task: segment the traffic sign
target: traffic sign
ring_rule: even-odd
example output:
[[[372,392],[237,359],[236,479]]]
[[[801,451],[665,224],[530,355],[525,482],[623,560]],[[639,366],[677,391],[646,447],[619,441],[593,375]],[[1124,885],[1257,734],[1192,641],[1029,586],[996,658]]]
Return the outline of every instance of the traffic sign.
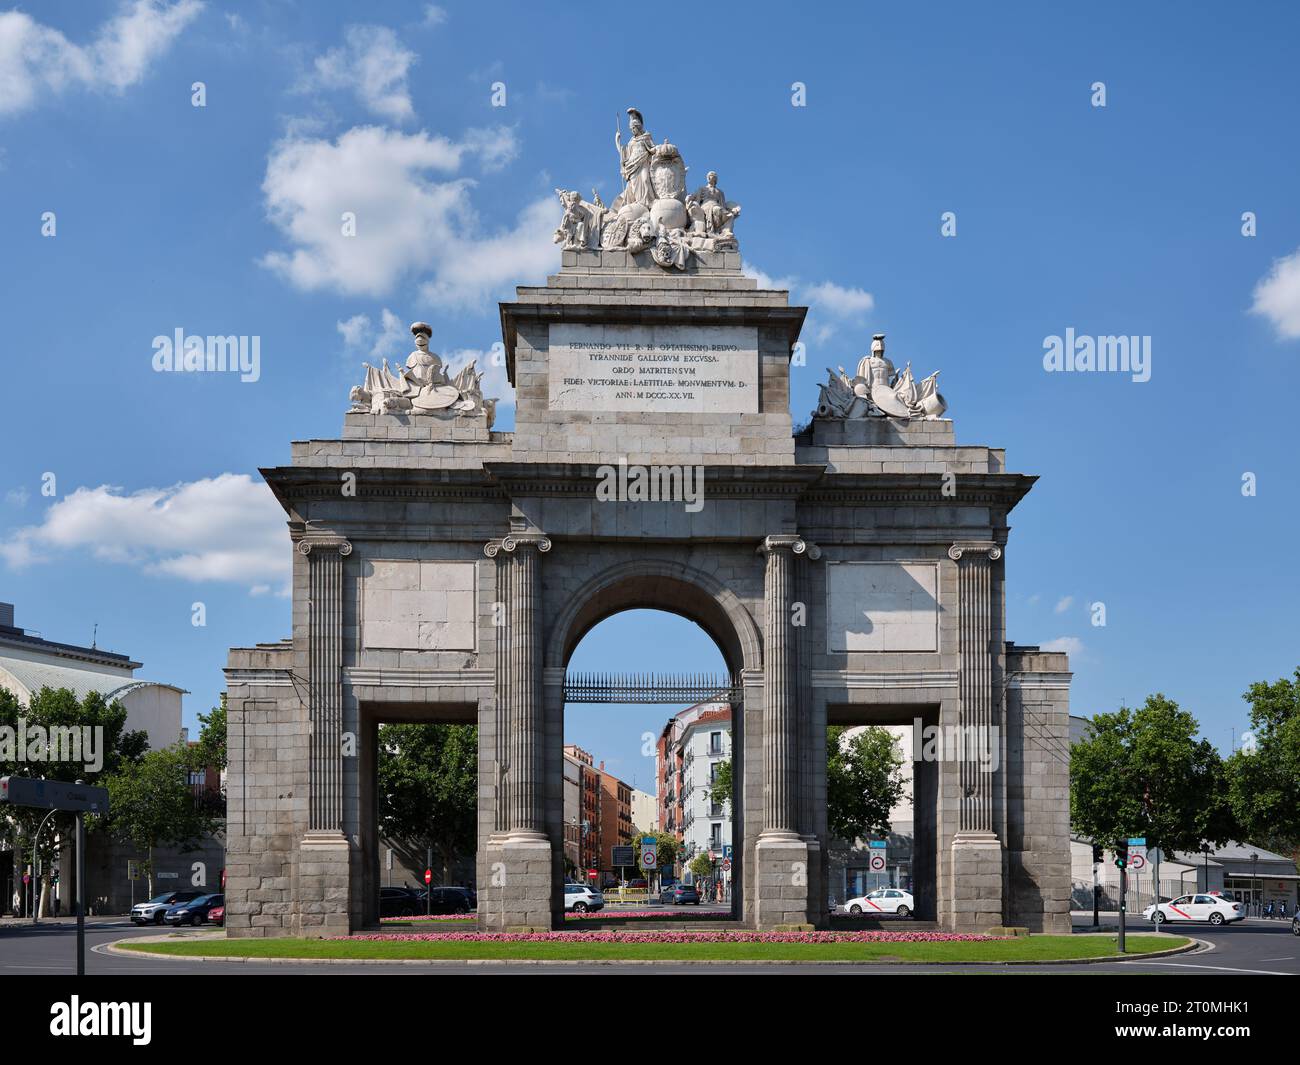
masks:
[[[128,866],[127,876],[129,881],[138,881],[141,877],[140,863],[135,860],[128,860],[127,864]]]
[[[640,861],[640,868],[644,871],[652,871],[658,869],[657,846],[657,837],[647,835],[642,838]]]
[[[882,840],[869,841],[869,870],[873,872],[885,872],[887,865],[887,842]]]
[[[431,885],[432,877],[432,872],[431,868],[426,868],[424,875],[424,881],[426,885]]]
[[[0,803],[4,802],[42,809],[106,814],[108,810],[108,792],[105,788],[65,782],[7,776],[0,779]]]
[[[724,859],[729,860],[733,857],[733,849],[732,845],[728,844],[723,846],[723,855]]]
[[[727,858],[723,860],[722,867],[723,871],[728,872],[731,870],[731,858]]]
[[[618,868],[635,866],[634,848],[630,846],[626,846],[621,845],[611,847],[611,866]]]
[[[1146,867],[1148,860],[1148,853],[1145,837],[1134,837],[1128,839],[1128,869],[1133,872],[1138,872]]]

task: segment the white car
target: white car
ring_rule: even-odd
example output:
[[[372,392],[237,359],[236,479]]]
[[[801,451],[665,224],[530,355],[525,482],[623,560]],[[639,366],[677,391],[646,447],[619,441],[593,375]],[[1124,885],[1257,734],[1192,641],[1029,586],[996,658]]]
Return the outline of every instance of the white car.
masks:
[[[598,911],[604,907],[605,901],[601,893],[582,884],[569,883],[565,885],[565,897],[564,910],[579,913],[590,911]]]
[[[1198,894],[1185,895],[1166,903],[1148,906],[1143,912],[1143,916],[1159,925],[1165,922],[1206,922],[1216,926],[1244,919],[1245,914],[1243,905],[1220,895]]]
[[[844,909],[849,913],[855,915],[895,915],[899,917],[909,917],[915,908],[912,893],[895,888],[882,888],[862,896],[850,899],[844,905]]]

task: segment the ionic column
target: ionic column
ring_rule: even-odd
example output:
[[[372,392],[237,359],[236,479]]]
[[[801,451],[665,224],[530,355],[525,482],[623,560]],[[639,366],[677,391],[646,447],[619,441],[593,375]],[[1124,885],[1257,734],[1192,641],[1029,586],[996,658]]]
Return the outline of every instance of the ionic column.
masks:
[[[484,554],[495,562],[495,596],[493,606],[493,624],[495,632],[494,675],[494,772],[495,802],[493,830],[500,833],[509,829],[509,775],[510,755],[509,748],[511,723],[509,691],[510,687],[510,598],[511,555],[501,551],[503,540],[498,538],[489,541],[484,548]]]
[[[308,670],[311,731],[309,793],[309,833],[343,833],[342,682],[342,606],[343,560],[353,548],[345,538],[308,535],[297,542],[297,551],[308,559]]]
[[[996,543],[985,541],[954,543],[947,553],[958,565],[958,622],[960,665],[959,686],[961,705],[959,722],[963,736],[979,736],[981,744],[990,735],[993,723],[992,564],[1001,557],[1002,550]],[[993,792],[991,775],[968,750],[960,765],[960,801],[958,831],[963,833],[993,834]]]
[[[798,838],[800,771],[799,719],[798,636],[792,624],[792,610],[796,597],[795,588],[794,559],[808,552],[808,545],[796,535],[778,535],[765,538],[757,550],[766,556],[765,583],[764,683],[764,826],[760,835]]]
[[[544,837],[544,718],[543,709],[540,556],[551,549],[551,540],[537,534],[513,534],[486,546],[489,557],[507,556],[504,565],[498,563],[498,590],[505,592],[504,608],[509,624],[502,640],[499,633],[496,681],[498,716],[498,761],[505,754],[500,772],[504,785],[504,796],[499,791],[498,828],[515,836]]]

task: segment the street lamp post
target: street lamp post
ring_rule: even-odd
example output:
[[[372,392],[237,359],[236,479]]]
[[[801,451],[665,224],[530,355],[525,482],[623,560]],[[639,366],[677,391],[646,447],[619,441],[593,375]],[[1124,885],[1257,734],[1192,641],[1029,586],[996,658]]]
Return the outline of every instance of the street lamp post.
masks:
[[[1252,894],[1254,902],[1255,915],[1258,917],[1261,911],[1260,905],[1262,900],[1262,892],[1259,886],[1257,872],[1258,853],[1252,852],[1250,856],[1252,861]]]

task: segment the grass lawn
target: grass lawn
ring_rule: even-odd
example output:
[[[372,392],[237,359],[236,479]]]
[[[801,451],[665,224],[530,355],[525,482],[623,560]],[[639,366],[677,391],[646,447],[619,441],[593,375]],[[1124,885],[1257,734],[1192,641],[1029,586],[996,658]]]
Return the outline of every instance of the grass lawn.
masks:
[[[445,960],[449,959],[620,960],[838,961],[977,962],[1068,960],[1115,956],[1115,937],[1097,935],[1043,935],[996,941],[841,943],[615,943],[575,940],[571,942],[413,941],[368,941],[276,939],[211,939],[142,944],[123,942],[117,945],[129,950],[170,955],[265,958],[406,959]],[[1181,936],[1128,936],[1129,956],[1185,945],[1189,941]]]

